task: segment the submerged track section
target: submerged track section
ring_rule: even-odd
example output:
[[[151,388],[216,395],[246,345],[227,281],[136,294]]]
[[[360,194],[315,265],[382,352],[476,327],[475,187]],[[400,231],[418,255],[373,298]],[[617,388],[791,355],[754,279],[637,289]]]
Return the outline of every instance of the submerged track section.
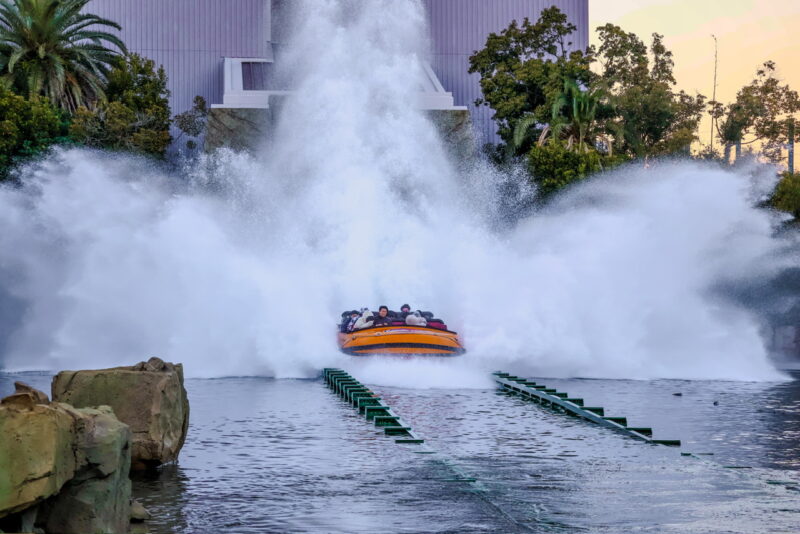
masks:
[[[410,427],[403,422],[399,415],[393,412],[390,407],[382,403],[381,398],[342,369],[326,368],[322,371],[325,383],[344,400],[354,406],[359,412],[365,414],[366,421],[374,421],[375,427],[382,427],[386,435],[394,438],[395,443],[408,444],[423,444],[424,440],[417,436]]]
[[[389,406],[384,404],[379,396],[342,369],[332,368],[324,368],[322,374],[326,385],[365,416],[366,421],[374,421],[375,426],[383,428],[385,434],[394,438],[394,442],[400,444],[411,444],[416,446],[414,453],[430,455],[432,460],[438,463],[453,473],[453,477],[440,479],[441,482],[454,483],[466,483],[470,492],[478,497],[490,506],[507,521],[516,526],[519,532],[532,532],[531,527],[520,522],[491,499],[489,490],[478,480],[464,471],[450,459],[433,449],[406,424],[402,420]],[[537,523],[553,526],[555,522],[538,519]]]
[[[585,406],[584,399],[570,397],[567,393],[558,391],[545,385],[507,373],[498,371],[494,373],[494,377],[504,390],[517,394],[542,405],[547,406],[584,419],[619,432],[635,439],[653,444],[681,447],[681,440],[672,440],[652,439],[652,428],[646,427],[627,427],[627,417],[606,416],[604,408],[597,406]]]

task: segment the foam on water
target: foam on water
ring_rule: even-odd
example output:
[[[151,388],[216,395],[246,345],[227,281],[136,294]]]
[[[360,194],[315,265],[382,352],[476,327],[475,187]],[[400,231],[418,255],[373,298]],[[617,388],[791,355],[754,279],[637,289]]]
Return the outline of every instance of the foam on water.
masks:
[[[353,365],[371,381],[407,385],[486,385],[485,371],[502,367],[540,375],[654,378],[780,379],[768,359],[756,316],[721,297],[714,288],[773,273],[777,247],[769,214],[752,207],[752,176],[688,163],[664,164],[649,170],[631,167],[573,189],[547,209],[502,232],[491,222],[498,203],[495,184],[507,179],[481,163],[469,172],[456,171],[429,120],[413,107],[426,51],[424,10],[415,2],[387,1],[318,1],[306,6],[287,58],[298,90],[286,101],[275,138],[257,158],[223,152],[183,172],[169,173],[142,160],[77,149],[60,151],[25,170],[21,187],[0,189],[0,297],[4,301],[5,364],[8,369],[76,368],[127,364],[152,355],[184,363],[189,376],[261,375],[312,376],[325,365]],[[446,362],[350,361],[335,350],[334,324],[342,310],[385,303],[396,310],[403,301],[435,312],[463,334],[469,354]]]

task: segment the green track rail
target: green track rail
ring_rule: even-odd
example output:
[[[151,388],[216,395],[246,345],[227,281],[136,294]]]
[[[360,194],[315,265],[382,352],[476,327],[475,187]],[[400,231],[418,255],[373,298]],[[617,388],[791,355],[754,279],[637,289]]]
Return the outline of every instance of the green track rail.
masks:
[[[522,530],[532,530],[525,525],[519,523],[494,502],[488,491],[481,483],[450,460],[431,448],[376,394],[342,369],[325,368],[322,375],[327,386],[362,414],[367,422],[372,422],[396,443],[415,445],[412,449],[415,454],[431,455],[432,459],[451,471],[453,476],[442,481],[467,483],[473,491]],[[653,444],[677,447],[681,446],[680,440],[670,440],[652,439],[652,428],[627,426],[627,417],[606,416],[604,407],[597,406],[586,406],[583,398],[572,397],[565,393],[530,380],[503,372],[495,372],[494,379],[506,391],[563,413],[567,413],[608,428],[637,440]],[[709,453],[697,453],[681,452],[681,456],[692,457],[723,468],[747,472],[748,466],[722,466],[704,459]],[[798,484],[794,481],[765,479],[766,484],[785,486],[787,490],[798,491]]]
[[[391,408],[383,403],[381,398],[342,369],[326,368],[323,371],[323,377],[328,387],[341,396],[344,401],[350,403],[355,409],[364,414],[366,420],[374,422],[375,426],[383,429],[386,435],[394,438],[395,443],[404,444],[423,444],[424,440],[415,434],[411,428],[403,422],[399,415],[393,412]]]
[[[652,428],[627,426],[627,417],[606,416],[604,408],[597,406],[585,406],[584,399],[571,397],[566,393],[561,392],[530,380],[502,372],[495,372],[494,377],[504,390],[514,393],[545,406],[558,409],[626,435],[635,439],[653,444],[681,447],[681,440],[672,440],[652,439]]]
[[[367,421],[373,421],[376,427],[382,427],[387,435],[392,437],[396,443],[414,445],[410,448],[414,454],[430,455],[431,461],[437,463],[451,472],[452,476],[438,480],[442,482],[466,484],[470,492],[476,495],[497,511],[510,523],[516,525],[518,532],[533,531],[529,526],[521,523],[508,513],[492,499],[489,491],[480,481],[466,472],[448,457],[433,449],[410,428],[389,406],[384,404],[380,397],[343,370],[334,368],[325,368],[322,373],[326,385],[363,414]]]

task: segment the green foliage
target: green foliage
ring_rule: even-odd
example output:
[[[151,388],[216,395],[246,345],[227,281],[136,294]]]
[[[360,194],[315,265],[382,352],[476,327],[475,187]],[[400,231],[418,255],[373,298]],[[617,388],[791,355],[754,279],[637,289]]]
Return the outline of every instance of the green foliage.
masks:
[[[191,109],[179,114],[174,117],[175,124],[182,132],[181,136],[185,134],[190,137],[197,138],[204,132],[208,113],[208,108],[205,99],[201,96],[194,97],[194,103]],[[186,147],[190,150],[196,149],[196,141],[189,139],[186,143]]]
[[[553,142],[538,146],[534,146],[528,154],[528,168],[534,182],[537,186],[540,196],[547,197],[558,191],[599,171],[612,168],[626,161],[625,156],[605,156],[594,150],[578,151],[570,149],[560,142]]]
[[[549,136],[552,141],[564,140],[567,144],[567,148],[585,152],[593,148],[602,134],[596,127],[596,117],[605,97],[605,91],[599,87],[583,90],[573,80],[565,79],[562,92],[557,95],[553,104],[550,122],[540,133],[536,144],[541,146]],[[533,143],[529,136],[530,132],[537,131],[538,122],[533,114],[528,114],[516,121],[512,139],[509,145],[511,155],[519,154],[522,150],[528,151]],[[607,151],[611,152],[611,146]]]
[[[787,171],[782,173],[782,177],[777,185],[770,202],[773,207],[777,209],[791,214],[796,218],[800,218],[800,173],[791,174]]]
[[[0,89],[0,180],[7,179],[10,168],[15,164],[40,154],[53,144],[67,141],[68,125],[62,113],[49,103],[47,99],[38,97],[28,100],[5,89]]]
[[[530,132],[536,130],[539,126],[535,116],[530,113],[517,120],[515,124],[512,138],[507,144],[509,158],[519,153],[528,145],[530,149]],[[543,141],[544,137],[549,131],[549,129],[541,132],[539,141]]]
[[[785,118],[800,110],[800,96],[786,84],[781,84],[776,77],[776,64],[768,60],[757,70],[756,77],[738,92],[735,101],[726,106],[719,102],[711,102],[711,116],[718,120],[717,134],[728,152],[730,146],[737,143],[748,144],[758,142],[762,143],[761,153],[771,161],[778,162],[782,159],[782,148],[788,141],[788,128]]]
[[[535,24],[526,19],[520,26],[516,21],[499,34],[490,34],[485,47],[470,58],[470,72],[479,72],[484,98],[475,103],[492,106],[499,134],[507,146],[507,153],[513,156],[527,153],[530,148],[548,135],[575,145],[577,150],[588,150],[599,147],[609,154],[620,152],[633,157],[648,157],[686,151],[694,140],[706,100],[702,95],[693,96],[674,90],[673,55],[664,45],[662,36],[654,33],[649,47],[636,35],[609,23],[598,28],[600,46],[582,51],[568,53],[569,36],[577,29],[557,7],[543,10]],[[596,62],[598,74],[593,73],[591,68]]]
[[[92,110],[81,106],[75,114],[70,132],[76,141],[92,147],[133,151],[162,158],[172,139],[169,131],[170,123],[169,93],[166,75],[162,66],[156,70],[154,61],[134,54],[117,59],[108,77],[109,83],[106,92],[106,99],[102,101]]]
[[[120,57],[113,63],[113,67],[108,76],[108,82],[106,90],[106,99],[110,102],[119,102],[138,113],[144,113],[154,121],[153,125],[159,129],[168,129],[171,115],[168,103],[170,93],[167,87],[167,77],[162,65],[156,69],[154,61],[134,53],[124,57]]]
[[[595,145],[596,140],[595,121],[600,105],[606,94],[602,88],[596,87],[585,90],[581,89],[573,80],[568,79],[564,80],[564,89],[558,96],[553,104],[551,124],[553,138],[565,138],[569,147],[574,145],[578,151],[587,151]]]
[[[596,56],[601,68],[600,80],[609,88],[615,116],[609,118],[607,130],[615,136],[618,148],[631,156],[642,157],[667,155],[682,151],[687,153],[692,142],[697,139],[697,130],[705,105],[705,98],[701,95],[692,96],[682,91],[674,91],[673,61],[672,54],[663,44],[663,35],[653,34],[650,49],[635,34],[626,32],[611,23],[598,28],[600,43]]]
[[[532,23],[526,18],[521,25],[515,21],[499,34],[490,33],[485,48],[470,57],[470,73],[479,73],[483,98],[476,101],[476,105],[486,105],[494,109],[499,134],[506,143],[512,143],[515,122],[524,116],[530,115],[540,124],[546,124],[550,119],[554,102],[563,88],[565,79],[570,79],[581,85],[587,84],[594,78],[589,68],[592,61],[591,55],[583,52],[567,52],[572,43],[568,38],[577,29],[557,7],[544,9],[536,22]],[[533,131],[534,137],[541,132]]]
[[[44,95],[61,108],[73,112],[80,106],[92,107],[103,96],[106,79],[111,64],[120,53],[105,45],[112,45],[123,52],[127,49],[118,37],[104,30],[103,26],[119,30],[120,26],[114,22],[81,11],[90,0],[0,0],[0,82],[18,93],[29,97]]]

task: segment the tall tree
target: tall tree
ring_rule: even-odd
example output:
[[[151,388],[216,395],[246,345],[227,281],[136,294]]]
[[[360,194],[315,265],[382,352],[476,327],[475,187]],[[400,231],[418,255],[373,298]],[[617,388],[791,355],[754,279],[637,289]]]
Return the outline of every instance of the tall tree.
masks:
[[[623,149],[631,155],[641,157],[668,154],[686,150],[697,137],[697,130],[705,105],[705,97],[701,95],[692,96],[682,91],[675,91],[672,53],[665,47],[662,35],[654,34],[649,49],[637,35],[627,32],[612,24],[607,24],[598,28],[600,43],[596,54],[601,70],[600,79],[609,89],[618,119],[610,121],[609,129],[616,132]]]
[[[81,106],[74,115],[70,132],[75,140],[89,146],[108,149],[134,151],[162,158],[171,142],[170,125],[169,91],[167,87],[167,77],[163,67],[157,68],[153,60],[134,54],[115,59],[113,69],[110,73],[106,96],[93,110]]]
[[[512,143],[516,120],[529,115],[536,128],[540,129],[549,122],[553,105],[563,89],[564,79],[571,79],[586,87],[593,77],[589,67],[592,61],[591,54],[584,51],[570,51],[572,44],[570,37],[577,29],[556,6],[543,10],[538,20],[532,24],[526,17],[520,26],[515,20],[499,34],[490,33],[485,48],[470,56],[470,73],[479,73],[483,97],[475,101],[476,105],[488,105],[495,111],[494,118],[498,126],[498,133],[507,144]]]
[[[112,61],[126,50],[124,43],[115,35],[107,31],[108,28],[121,29],[118,23],[81,11],[90,0],[0,0],[0,81],[17,92],[26,96],[43,95],[63,109],[73,112],[80,106],[93,106],[104,94],[104,88]]]
[[[710,102],[712,117],[718,119],[717,135],[725,146],[726,161],[728,159],[731,145],[761,143],[761,153],[772,161],[777,162],[782,159],[782,147],[788,142],[788,129],[785,119],[800,110],[800,96],[786,84],[782,84],[776,76],[776,64],[768,60],[757,70],[755,79],[738,91],[735,101],[727,105],[717,102]]]

